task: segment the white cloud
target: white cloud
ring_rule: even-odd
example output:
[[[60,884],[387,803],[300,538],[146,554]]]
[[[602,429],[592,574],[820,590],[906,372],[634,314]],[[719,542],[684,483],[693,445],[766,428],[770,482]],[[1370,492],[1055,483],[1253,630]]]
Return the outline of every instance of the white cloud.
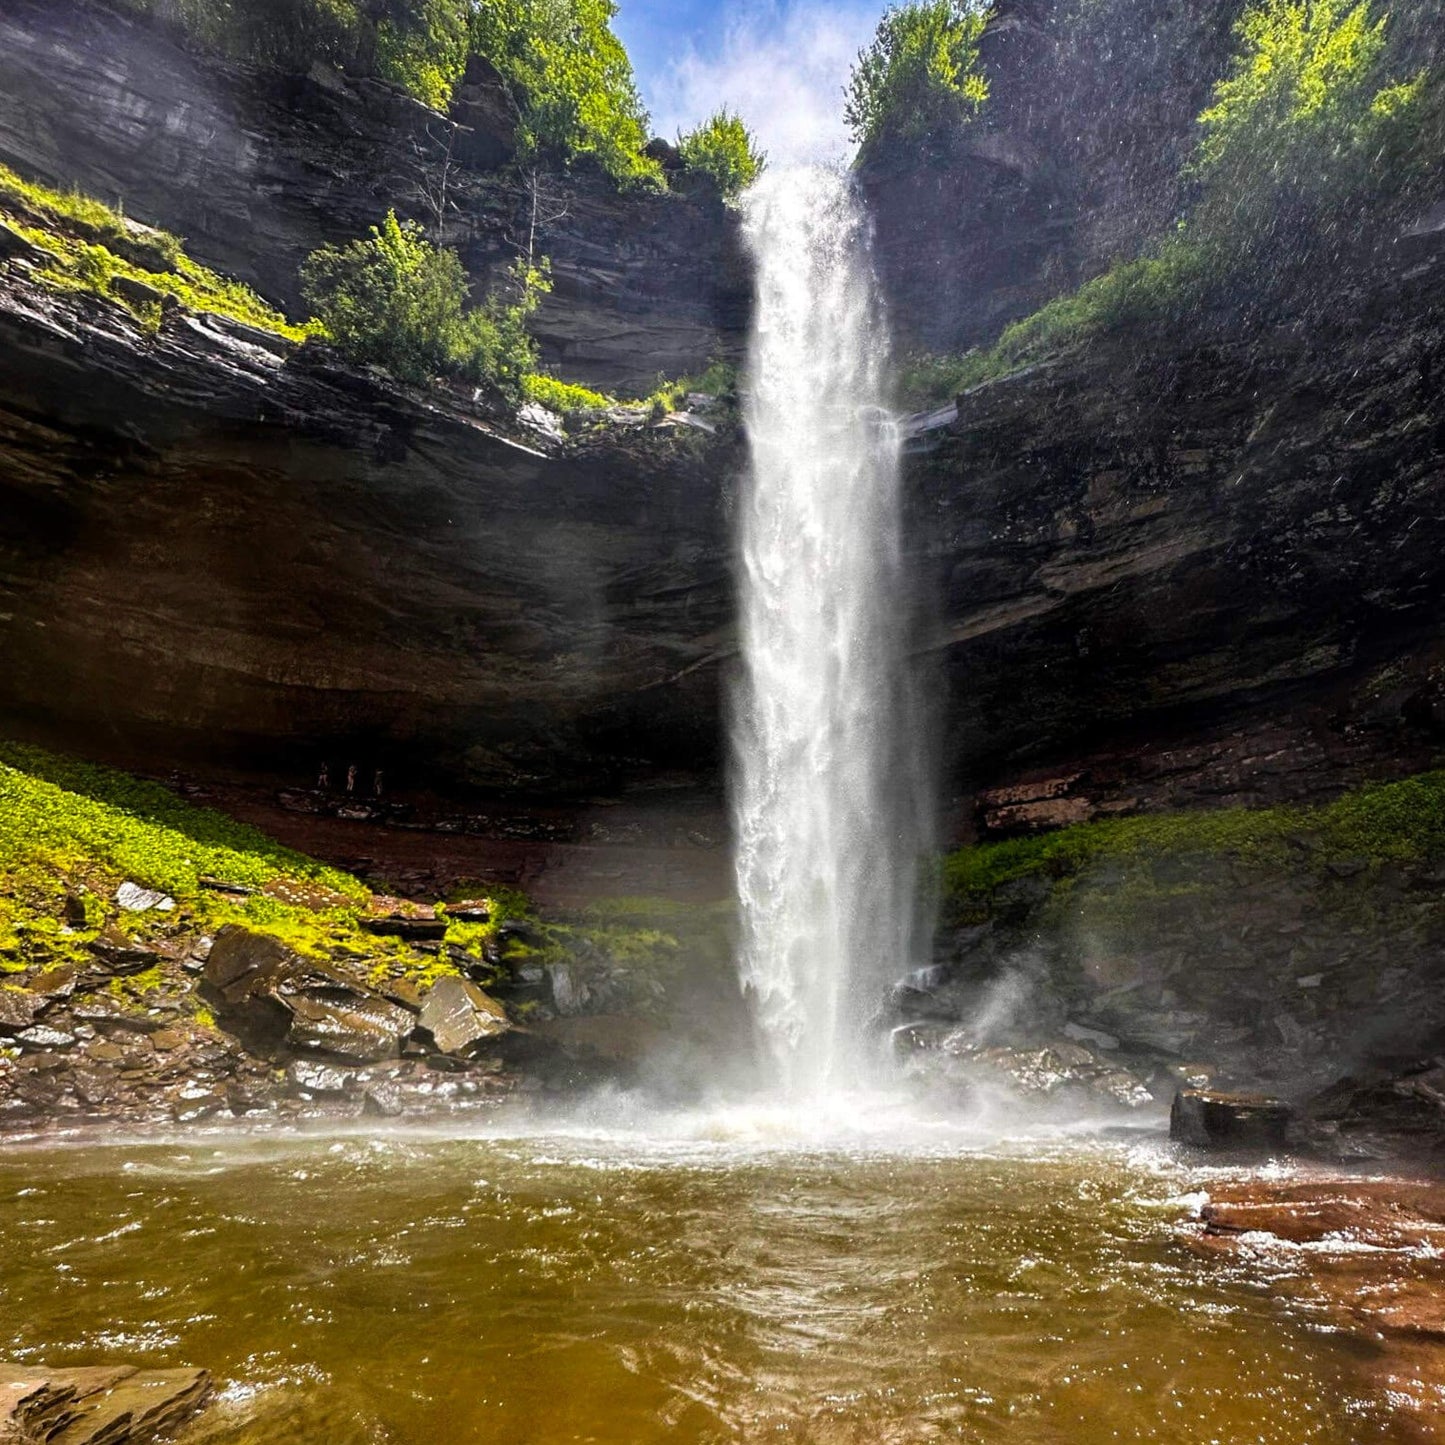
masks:
[[[747,0],[733,7],[715,45],[700,49],[694,42],[651,80],[649,99],[655,131],[670,140],[725,105],[743,116],[774,164],[826,161],[842,157],[851,146],[843,118],[843,90],[857,52],[872,38],[882,6],[879,0],[858,4],[805,0],[789,3],[766,0]]]

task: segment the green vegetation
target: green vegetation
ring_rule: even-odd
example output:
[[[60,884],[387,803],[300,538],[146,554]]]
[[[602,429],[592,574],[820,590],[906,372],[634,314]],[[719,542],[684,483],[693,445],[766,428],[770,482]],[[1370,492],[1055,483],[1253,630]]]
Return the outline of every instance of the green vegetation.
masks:
[[[625,49],[610,28],[616,6],[609,0],[453,0],[124,0],[134,9],[180,28],[195,42],[234,61],[300,75],[320,64],[386,80],[432,108],[445,109],[472,53],[485,57],[503,77],[512,98],[524,158],[544,153],[566,159],[589,157],[620,182],[662,185],[660,166],[644,154],[648,124]]]
[[[1085,284],[1080,289],[1049,302],[1037,312],[1006,327],[995,345],[959,356],[914,356],[900,370],[899,388],[902,405],[920,407],[1058,355],[1100,333],[1152,327],[1167,319],[1182,321],[1185,313],[1197,305],[1204,285],[1219,272],[1214,252],[1180,231],[1159,244],[1153,254],[1120,265]]]
[[[659,375],[657,389],[640,403],[661,415],[680,410],[685,406],[687,397],[694,393],[714,398],[730,406],[736,405],[738,374],[736,365],[715,358],[702,373],[685,376],[671,382]]]
[[[865,147],[889,140],[918,140],[933,136],[977,115],[988,97],[987,80],[978,68],[979,42],[988,19],[988,7],[973,0],[910,0],[886,10],[871,44],[860,53],[846,89],[845,118],[856,140]]]
[[[444,106],[464,67],[468,49],[470,7],[465,0],[125,0],[133,9],[181,28],[193,41],[234,61],[300,74],[319,62],[386,79],[430,106]]]
[[[0,743],[0,969],[87,959],[85,946],[105,928],[133,934],[185,924],[203,932],[233,921],[261,927],[308,951],[361,935],[356,921],[370,894],[357,880],[279,845],[261,833],[210,810],[192,807],[161,786],[14,743]],[[178,907],[170,913],[118,914],[109,901],[125,880],[171,895]],[[246,898],[207,890],[203,878],[257,891]],[[66,895],[78,901],[84,921],[67,922]]]
[[[613,408],[646,409],[657,419],[683,409],[690,394],[702,394],[732,405],[736,400],[737,371],[731,363],[715,360],[701,373],[670,381],[659,375],[657,389],[646,397],[638,399],[619,399],[539,373],[527,376],[522,385],[523,396],[563,415],[594,413]]]
[[[545,269],[519,261],[513,271],[510,297],[494,293],[481,306],[467,308],[468,282],[457,253],[431,245],[416,223],[399,221],[394,211],[368,237],[341,247],[324,246],[307,258],[302,270],[303,291],[333,343],[352,362],[381,364],[401,379],[422,383],[441,373],[492,384],[514,401],[522,395],[524,379],[535,369],[536,352],[525,322],[550,286]]]
[[[718,911],[651,900],[619,900],[542,919],[518,890],[474,882],[455,896],[486,900],[490,917],[484,924],[450,919],[442,952],[365,931],[361,923],[376,906],[370,890],[355,878],[282,846],[258,831],[208,809],[195,807],[160,785],[20,744],[0,742],[0,976],[65,963],[94,964],[90,947],[101,935],[113,947],[131,939],[153,946],[238,924],[268,934],[302,954],[336,963],[355,962],[374,986],[405,978],[420,989],[457,970],[457,953],[468,955],[472,976],[506,981],[516,965],[568,963],[593,987],[606,989],[610,1005],[649,1011],[662,1007],[668,982],[700,948],[714,948],[725,931]],[[118,1000],[144,1007],[151,992],[178,979],[172,965],[158,956],[156,966],[116,980],[110,989]],[[119,884],[127,881],[170,895],[176,907],[126,913],[113,901]],[[201,1022],[214,1022],[193,999],[187,1011]],[[521,932],[503,932],[508,923],[522,923]]]
[[[679,137],[678,147],[684,170],[689,174],[706,178],[725,199],[734,199],[760,176],[766,164],[766,155],[757,148],[755,139],[739,116],[730,112],[724,107],[692,131]]]
[[[186,255],[178,238],[128,220],[120,212],[79,194],[57,192],[25,180],[0,164],[0,219],[40,252],[37,278],[53,289],[91,294],[125,308],[150,328],[160,325],[163,298],[169,297],[192,310],[227,317],[295,341],[304,340],[310,329],[293,324],[247,287],[203,267]]]
[[[534,373],[524,378],[522,388],[523,397],[562,415],[604,410],[616,404],[615,399],[582,386],[565,382],[544,373]]]
[[[1240,48],[1229,74],[1216,87],[1211,106],[1200,116],[1201,140],[1191,168],[1200,190],[1188,222],[1189,229],[1227,251],[1234,268],[1284,244],[1296,267],[1326,246],[1339,244],[1338,232],[1402,180],[1414,166],[1415,111],[1425,85],[1423,76],[1391,77],[1384,70],[1387,19],[1374,17],[1368,0],[1264,0],[1246,10],[1237,28]]]
[[[920,406],[1106,334],[1163,334],[1206,324],[1210,315],[1249,312],[1265,317],[1285,299],[1296,314],[1332,306],[1339,264],[1352,252],[1363,252],[1398,199],[1428,189],[1424,180],[1438,171],[1445,124],[1442,78],[1436,71],[1402,76],[1392,72],[1388,20],[1366,0],[1259,0],[1244,11],[1236,30],[1238,51],[1200,120],[1200,140],[1185,173],[1191,196],[1177,228],[1144,251],[1006,329],[994,346],[959,358],[915,357],[903,376],[904,401]]]
[[[617,8],[611,0],[490,0],[473,11],[472,47],[491,62],[509,84],[516,105],[523,156],[589,157],[618,182],[660,187],[663,183],[660,165],[642,152],[647,140],[648,118],[637,91],[630,58],[610,27]]]
[[[960,917],[979,914],[1001,886],[1030,877],[1057,881],[1075,878],[1096,864],[1145,862],[1167,857],[1217,855],[1259,865],[1280,865],[1297,856],[1296,848],[1303,840],[1315,861],[1414,861],[1445,858],[1445,772],[1432,772],[1396,783],[1367,788],[1320,808],[1232,809],[1101,820],[1048,833],[960,849],[943,862],[944,911]]]

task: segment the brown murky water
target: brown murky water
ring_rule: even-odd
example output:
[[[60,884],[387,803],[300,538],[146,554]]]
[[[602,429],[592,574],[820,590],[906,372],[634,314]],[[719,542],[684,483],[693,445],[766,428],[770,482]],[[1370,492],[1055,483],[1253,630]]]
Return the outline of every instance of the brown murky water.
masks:
[[[294,1136],[224,1133],[181,1140],[12,1146],[0,1157],[0,1354],[59,1365],[108,1359],[208,1365],[222,1383],[222,1403],[192,1437],[228,1445],[599,1441],[1007,1442],[1019,1445],[1167,1442],[1171,1445],[1357,1445],[1396,1438],[1381,1405],[1364,1395],[1346,1342],[1289,1313],[1266,1286],[1191,1257],[1171,1235],[1188,1210],[1186,1177],[1159,1145],[1047,1140],[1002,1145],[942,1137],[798,1148],[734,1127],[699,1126],[662,1140],[605,1132],[478,1138],[404,1132]]]

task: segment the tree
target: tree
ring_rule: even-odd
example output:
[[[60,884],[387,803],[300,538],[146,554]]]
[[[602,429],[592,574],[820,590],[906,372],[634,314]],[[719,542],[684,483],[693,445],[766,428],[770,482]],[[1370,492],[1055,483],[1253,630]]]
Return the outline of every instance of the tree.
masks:
[[[755,139],[740,117],[730,112],[724,107],[692,131],[679,137],[678,148],[686,172],[709,177],[724,198],[732,199],[756,180],[766,165],[766,155],[757,148]]]
[[[525,321],[550,286],[545,263],[535,266],[519,259],[510,273],[505,291],[490,295],[480,307],[467,308],[469,285],[457,253],[431,245],[416,222],[400,221],[393,210],[368,236],[341,247],[325,246],[312,253],[302,265],[302,291],[333,343],[350,361],[380,364],[402,379],[420,383],[443,373],[493,385],[512,398],[518,397],[523,377],[536,368],[536,352]]]
[[[858,55],[846,92],[845,118],[856,140],[866,146],[884,139],[920,139],[975,116],[988,96],[987,80],[978,69],[980,39],[987,22],[987,10],[973,0],[914,0],[889,8],[880,21],[873,42]]]
[[[1268,251],[1297,258],[1342,245],[1353,230],[1352,218],[1363,218],[1385,187],[1403,185],[1413,169],[1411,153],[1424,78],[1392,81],[1385,72],[1386,18],[1373,18],[1369,0],[1262,0],[1245,11],[1236,27],[1241,46],[1228,74],[1215,88],[1211,106],[1200,116],[1201,142],[1190,172],[1199,189],[1189,224],[1195,235],[1229,251]]]
[[[590,156],[611,176],[625,183],[661,183],[660,166],[641,152],[647,140],[648,117],[639,97],[628,53],[609,27],[617,9],[612,0],[489,0],[473,12],[472,45],[491,62],[511,87],[519,118],[519,137],[525,157],[547,152],[563,157]]]

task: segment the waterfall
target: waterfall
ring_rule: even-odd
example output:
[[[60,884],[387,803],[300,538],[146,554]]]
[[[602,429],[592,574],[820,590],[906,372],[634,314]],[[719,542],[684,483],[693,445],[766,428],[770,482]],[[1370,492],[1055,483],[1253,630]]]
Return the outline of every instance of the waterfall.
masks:
[[[739,509],[741,663],[732,699],[733,795],[737,882],[742,913],[740,973],[780,1086],[793,1102],[816,1101],[867,1083],[874,1068],[866,1024],[882,1003],[883,985],[911,964],[917,861],[922,834],[921,733],[906,645],[908,603],[900,549],[898,433],[884,408],[888,359],[885,321],[869,263],[868,224],[845,176],[817,168],[767,174],[745,197],[745,234],[756,264],[756,299],[745,414],[751,462]]]

